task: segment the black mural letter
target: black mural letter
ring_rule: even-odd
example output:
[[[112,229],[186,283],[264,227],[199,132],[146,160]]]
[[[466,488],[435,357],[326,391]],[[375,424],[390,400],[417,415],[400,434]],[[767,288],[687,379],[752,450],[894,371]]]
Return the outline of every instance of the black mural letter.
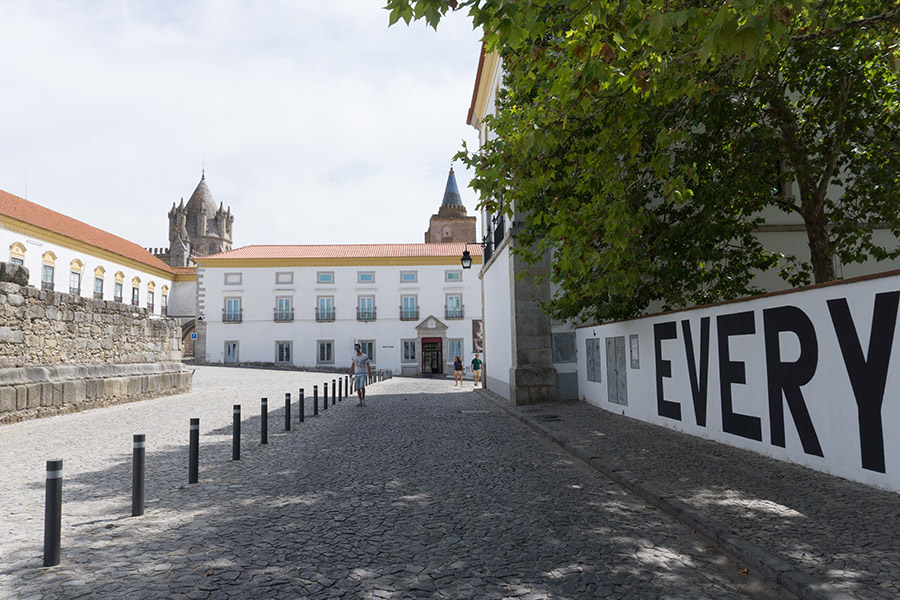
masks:
[[[699,378],[695,357],[690,324],[689,320],[682,320],[682,326],[686,356],[696,422],[698,426],[706,427],[708,388],[709,343],[710,317],[703,317],[700,321],[700,353]]]
[[[717,317],[717,335],[719,362],[723,431],[757,441],[762,441],[761,426],[761,418],[735,413],[733,407],[731,388],[731,384],[746,384],[746,374],[743,362],[733,362],[729,360],[728,338],[732,336],[751,334],[755,333],[754,312],[749,311],[740,313],[721,315]]]
[[[900,292],[884,292],[876,295],[867,356],[863,356],[861,345],[846,299],[842,298],[827,301],[833,324],[858,408],[858,415],[862,469],[885,473],[885,462],[882,411],[882,407],[893,339],[896,325]]]
[[[664,400],[663,385],[663,378],[671,378],[671,361],[662,358],[661,341],[677,338],[677,330],[675,321],[654,324],[655,363],[656,369],[656,382],[658,413],[661,416],[681,421],[681,407],[679,403]]]
[[[804,450],[808,454],[822,457],[823,453],[800,388],[808,383],[815,374],[818,361],[818,348],[815,327],[807,315],[800,309],[794,306],[785,306],[763,310],[768,390],[768,397],[772,444],[785,448],[785,428],[782,396],[786,399]],[[780,350],[779,333],[788,331],[796,335],[800,344],[800,355],[796,362],[782,362]]]

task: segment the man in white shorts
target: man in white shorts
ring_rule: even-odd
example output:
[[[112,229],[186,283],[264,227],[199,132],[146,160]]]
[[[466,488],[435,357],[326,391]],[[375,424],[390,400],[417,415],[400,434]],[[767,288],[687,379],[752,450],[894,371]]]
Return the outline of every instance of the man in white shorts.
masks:
[[[365,406],[365,390],[367,379],[371,374],[371,367],[368,356],[361,352],[361,344],[354,344],[355,354],[351,360],[350,375],[354,377],[354,384],[358,394],[360,406]]]

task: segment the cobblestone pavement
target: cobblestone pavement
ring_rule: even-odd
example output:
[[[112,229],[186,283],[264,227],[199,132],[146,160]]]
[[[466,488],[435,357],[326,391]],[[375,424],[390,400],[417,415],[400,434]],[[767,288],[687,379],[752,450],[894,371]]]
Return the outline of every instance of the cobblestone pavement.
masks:
[[[749,564],[750,568],[780,581],[800,597],[896,600],[900,595],[900,495],[752,453],[638,421],[578,401],[549,403],[537,406],[513,407],[493,394],[480,392],[498,405],[636,493],[688,523]]]
[[[283,432],[283,393],[332,379],[324,374],[198,367],[192,393],[0,427],[0,599],[140,598],[363,598],[674,599],[789,598],[712,549],[689,529],[516,421],[476,392],[454,388],[451,381],[396,379],[373,385],[365,408],[351,398]],[[64,459],[62,559],[59,567],[41,567],[45,459]],[[131,444],[134,432],[147,435],[147,514],[130,518]],[[201,418],[200,484],[187,485],[188,424],[191,417]],[[243,448],[240,462],[231,461],[231,420],[233,403],[243,404]],[[266,395],[270,405],[269,445],[259,445],[259,397]]]

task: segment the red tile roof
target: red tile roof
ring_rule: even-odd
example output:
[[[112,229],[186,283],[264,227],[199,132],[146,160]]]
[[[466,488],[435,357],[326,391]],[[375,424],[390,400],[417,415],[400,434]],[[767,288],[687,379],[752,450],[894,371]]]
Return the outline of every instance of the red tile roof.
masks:
[[[0,190],[0,217],[5,216],[91,246],[108,251],[151,267],[172,273],[172,268],[140,246],[134,243],[4,191]]]
[[[482,250],[479,244],[452,243],[411,243],[407,244],[351,244],[329,245],[252,245],[197,259],[202,262],[220,259],[321,259],[344,258],[399,258],[422,257],[460,257],[467,248],[473,257],[482,255]]]

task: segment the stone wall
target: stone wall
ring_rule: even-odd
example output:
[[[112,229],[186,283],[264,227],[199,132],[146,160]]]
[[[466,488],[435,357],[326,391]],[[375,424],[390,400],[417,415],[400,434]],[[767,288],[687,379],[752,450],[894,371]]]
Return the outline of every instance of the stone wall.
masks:
[[[182,354],[181,330],[176,320],[150,314],[142,308],[7,283],[0,283],[0,423],[181,392],[191,390],[191,374],[181,362]]]

